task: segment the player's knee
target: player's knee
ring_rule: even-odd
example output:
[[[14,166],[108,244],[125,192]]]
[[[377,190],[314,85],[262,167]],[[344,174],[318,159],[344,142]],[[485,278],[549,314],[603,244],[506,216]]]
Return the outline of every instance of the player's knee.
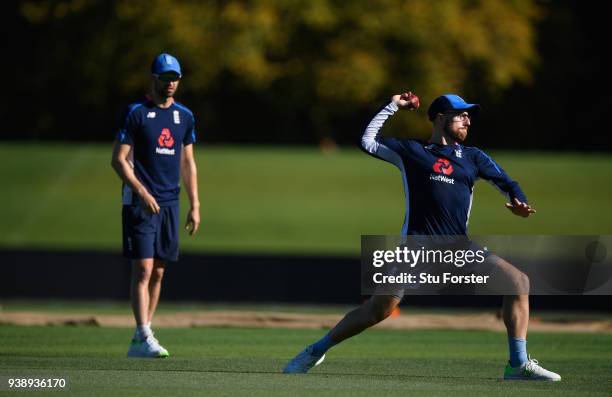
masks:
[[[152,271],[151,267],[139,265],[134,265],[132,271],[132,276],[134,280],[138,283],[148,283],[151,278],[152,272]]]
[[[374,324],[378,323],[382,321],[391,315],[396,305],[394,302],[382,302],[370,305],[370,314],[371,320]]]
[[[384,320],[390,316],[393,310],[394,309],[385,308],[381,308],[376,311],[374,315],[374,319],[376,323],[380,322]]]
[[[522,272],[517,270],[511,274],[511,280],[510,278],[511,286],[511,293],[514,295],[521,295],[529,293],[530,283],[528,276]]]
[[[518,283],[517,287],[520,294],[528,294],[530,289],[530,282],[529,278],[525,273],[521,272],[519,272],[517,284]]]
[[[156,283],[161,282],[161,281],[163,278],[165,269],[162,267],[156,267],[152,270],[151,275],[150,279],[152,281],[150,282]]]

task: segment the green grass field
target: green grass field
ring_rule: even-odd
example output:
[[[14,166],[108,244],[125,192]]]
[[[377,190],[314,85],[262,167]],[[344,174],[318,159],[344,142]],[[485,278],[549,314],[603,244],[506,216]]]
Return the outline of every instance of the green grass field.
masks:
[[[156,311],[156,315],[183,313],[224,311],[274,312],[310,314],[329,314],[342,315],[355,308],[355,304],[302,304],[278,302],[274,303],[259,303],[253,302],[233,303],[211,302],[170,302],[162,298]],[[25,300],[7,299],[0,299],[0,313],[33,312],[46,314],[83,315],[93,316],[108,315],[116,315],[133,316],[129,301],[77,300],[66,300],[44,299],[43,301],[34,299]],[[540,320],[552,322],[612,321],[612,313],[593,311],[588,308],[579,311],[573,310],[545,310],[532,308],[531,315]],[[468,315],[475,315],[490,311],[490,309],[467,307],[421,307],[412,305],[409,300],[402,302],[401,307],[406,308],[409,315],[416,314]]]
[[[43,376],[68,377],[70,385],[69,391],[56,394],[39,392],[35,395],[140,396],[294,396],[384,396],[407,395],[440,396],[609,396],[612,392],[612,334],[581,334],[531,333],[529,340],[530,352],[547,367],[560,373],[564,377],[561,383],[517,382],[504,382],[500,380],[506,356],[505,334],[475,331],[392,331],[370,330],[332,349],[324,363],[307,375],[284,376],[280,372],[284,364],[305,345],[321,335],[325,331],[264,329],[221,328],[159,329],[156,334],[173,355],[167,360],[129,360],[124,358],[131,333],[129,329],[86,327],[30,327],[0,326],[0,376]],[[0,390],[0,395],[10,395]]]
[[[404,199],[399,173],[393,166],[365,155],[356,149],[345,149],[327,156],[312,148],[272,148],[210,147],[203,145],[197,148],[203,223],[201,233],[194,238],[182,237],[182,246],[185,251],[358,254],[361,234],[398,234],[403,221]],[[5,181],[0,201],[0,247],[67,249],[120,249],[120,182],[109,165],[111,145],[3,144],[0,149],[3,165],[0,169],[0,177]],[[612,196],[612,158],[608,155],[591,155],[546,153],[492,152],[493,156],[521,185],[538,211],[537,215],[527,220],[513,216],[503,207],[504,199],[494,188],[482,181],[477,183],[470,227],[472,234],[612,234],[612,212],[606,210]]]

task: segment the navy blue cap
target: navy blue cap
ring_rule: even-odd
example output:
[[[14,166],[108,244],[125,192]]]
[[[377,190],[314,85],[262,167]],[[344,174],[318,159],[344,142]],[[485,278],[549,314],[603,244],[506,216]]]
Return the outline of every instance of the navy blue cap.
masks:
[[[457,95],[453,94],[446,94],[436,98],[431,104],[427,112],[430,121],[433,121],[438,113],[443,113],[450,110],[467,110],[471,115],[477,114],[480,110],[480,105],[467,103],[462,98]]]
[[[152,73],[157,75],[165,73],[172,72],[177,73],[181,78],[181,70],[180,65],[178,61],[175,57],[171,55],[166,53],[162,53],[154,59],[151,67]]]

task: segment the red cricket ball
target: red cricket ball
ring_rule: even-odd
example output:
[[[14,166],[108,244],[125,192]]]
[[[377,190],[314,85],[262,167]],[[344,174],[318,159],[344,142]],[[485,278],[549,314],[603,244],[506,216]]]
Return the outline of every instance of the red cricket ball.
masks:
[[[419,97],[411,92],[409,92],[408,91],[406,100],[409,102],[408,107],[410,109],[418,109],[420,105],[420,102]]]

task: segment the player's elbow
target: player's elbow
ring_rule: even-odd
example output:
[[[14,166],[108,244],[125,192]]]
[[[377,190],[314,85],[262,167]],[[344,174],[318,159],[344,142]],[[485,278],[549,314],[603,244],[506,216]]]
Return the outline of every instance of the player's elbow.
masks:
[[[368,144],[368,140],[364,134],[361,138],[361,141],[360,141],[362,149],[363,147],[365,150]]]
[[[375,153],[377,148],[377,143],[375,139],[371,137],[366,134],[364,134],[361,139],[361,147],[365,150],[370,153]]]
[[[122,176],[124,172],[124,162],[120,157],[114,156],[111,160],[111,166],[117,174],[117,175]]]
[[[120,169],[121,165],[121,163],[119,159],[115,156],[114,155],[111,159],[110,164],[112,168],[116,171],[117,171]]]

